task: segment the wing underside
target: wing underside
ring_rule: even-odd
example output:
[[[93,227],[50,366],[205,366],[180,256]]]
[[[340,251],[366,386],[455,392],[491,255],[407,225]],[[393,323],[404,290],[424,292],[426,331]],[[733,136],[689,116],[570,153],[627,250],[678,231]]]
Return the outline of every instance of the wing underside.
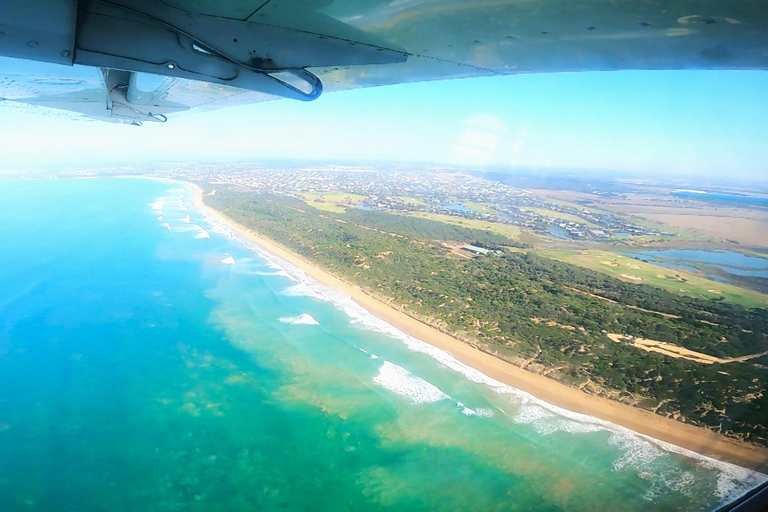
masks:
[[[68,111],[74,117],[133,123],[162,122],[175,115],[283,98],[310,101],[325,92],[419,81],[514,74],[639,69],[768,69],[768,4],[761,0],[723,1],[657,0],[387,0],[8,0],[0,9],[0,73],[0,99],[13,108],[51,113],[52,109]]]

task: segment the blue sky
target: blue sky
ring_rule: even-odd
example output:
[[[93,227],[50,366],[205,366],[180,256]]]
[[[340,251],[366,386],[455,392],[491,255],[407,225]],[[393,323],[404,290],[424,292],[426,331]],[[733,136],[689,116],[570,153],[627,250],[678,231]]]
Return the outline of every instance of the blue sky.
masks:
[[[409,84],[327,94],[311,104],[285,100],[172,119],[167,124],[136,127],[94,122],[84,123],[0,111],[0,137],[3,141],[3,167],[50,162],[96,164],[158,160],[255,160],[280,157],[324,160],[417,161],[473,165],[481,164],[614,169],[635,172],[741,177],[768,174],[768,72],[677,71],[673,72],[619,72],[528,75]]]

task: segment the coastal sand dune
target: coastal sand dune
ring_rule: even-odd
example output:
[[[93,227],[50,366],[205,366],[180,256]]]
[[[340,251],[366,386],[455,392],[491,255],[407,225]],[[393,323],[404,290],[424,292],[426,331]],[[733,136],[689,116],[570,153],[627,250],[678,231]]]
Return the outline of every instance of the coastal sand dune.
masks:
[[[633,338],[617,333],[607,333],[606,336],[613,341],[617,343],[626,342],[640,349],[661,354],[672,357],[685,359],[704,364],[727,364],[737,362],[743,362],[763,356],[768,355],[768,351],[765,351],[738,357],[723,358],[717,357],[687,349],[676,345],[654,340],[641,338]]]
[[[556,406],[617,424],[649,437],[725,461],[766,472],[768,468],[768,449],[730,439],[709,430],[693,426],[659,416],[650,412],[604,398],[593,396],[544,376],[527,371],[443,333],[372,297],[359,287],[340,279],[253,230],[241,225],[204,203],[202,189],[193,184],[197,191],[195,202],[209,216],[281,259],[303,270],[309,276],[323,284],[338,290],[348,295],[363,308],[409,335],[450,353],[458,360],[503,383],[524,391]]]

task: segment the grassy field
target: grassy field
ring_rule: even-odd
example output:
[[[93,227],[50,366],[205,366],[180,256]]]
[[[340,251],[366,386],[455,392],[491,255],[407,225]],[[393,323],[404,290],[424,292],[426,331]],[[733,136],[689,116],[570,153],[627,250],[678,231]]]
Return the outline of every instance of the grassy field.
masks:
[[[296,194],[310,206],[322,210],[335,213],[344,213],[348,207],[354,207],[366,198],[364,196],[355,194],[338,192],[317,193],[315,192],[306,192]]]
[[[638,284],[645,283],[689,296],[707,299],[722,297],[727,301],[749,307],[768,307],[768,295],[707,279],[697,274],[655,265],[605,251],[595,250],[568,250],[548,249],[537,251],[541,255],[608,274],[625,281]]]
[[[675,239],[689,241],[699,241],[704,242],[713,241],[712,238],[703,233],[688,229],[684,229],[676,226],[655,221],[643,218],[637,215],[629,214],[618,214],[629,221],[642,227],[668,232],[675,235]],[[655,240],[659,239],[658,235],[657,237],[650,237]]]
[[[397,199],[406,204],[417,206],[425,206],[428,204],[423,201],[419,199],[407,196],[395,196],[396,198]]]
[[[572,191],[541,189],[527,189],[531,192],[543,198],[549,203],[561,206],[566,206],[581,209],[588,208],[592,210],[600,210],[597,204],[583,204],[594,202],[597,197],[592,194]],[[582,203],[576,202],[577,201],[582,201]]]
[[[573,214],[563,213],[544,208],[530,207],[524,207],[521,209],[533,212],[546,217],[561,219],[570,222],[578,223],[593,228],[599,228],[599,226]]]
[[[429,219],[466,228],[472,228],[485,230],[505,236],[511,239],[516,239],[520,234],[520,229],[515,226],[501,223],[490,222],[482,220],[470,219],[446,215],[428,213],[424,212],[413,212],[408,214],[417,217]]]
[[[465,202],[467,203],[463,203],[463,206],[481,213],[488,214],[494,214],[493,205],[494,204],[488,203]]]
[[[651,221],[662,222],[666,225],[675,227],[672,229],[688,230],[700,233],[700,238],[709,238],[714,237],[724,239],[734,240],[741,244],[754,247],[768,247],[768,221],[764,220],[715,215],[675,214],[642,214]]]

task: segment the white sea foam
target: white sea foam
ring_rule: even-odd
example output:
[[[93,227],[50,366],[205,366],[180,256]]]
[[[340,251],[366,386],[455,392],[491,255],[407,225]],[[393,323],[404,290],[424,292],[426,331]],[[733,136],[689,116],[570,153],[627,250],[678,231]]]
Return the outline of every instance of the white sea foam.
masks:
[[[695,490],[696,478],[694,474],[689,471],[682,470],[679,468],[669,466],[657,472],[645,471],[638,472],[639,477],[650,482],[650,486],[643,495],[644,500],[652,503],[658,498],[668,494],[671,491],[678,492],[690,498]]]
[[[287,296],[303,296],[312,297],[318,299],[323,299],[322,295],[303,282],[301,282],[283,290],[280,294]]]
[[[166,222],[162,222],[164,223],[162,225],[166,227],[169,231],[171,230],[171,226]]]
[[[161,215],[162,216],[158,216],[157,219],[158,221],[162,221],[164,217]]]
[[[754,487],[767,479],[766,475],[725,462],[716,460],[689,450],[643,435],[621,426],[583,414],[573,412],[551,404],[519,389],[506,385],[459,361],[452,354],[406,334],[367,311],[342,292],[325,286],[309,277],[300,269],[278,258],[261,247],[224,227],[215,218],[206,217],[216,231],[238,241],[267,262],[270,267],[284,271],[296,284],[283,291],[283,295],[304,295],[332,303],[349,316],[352,323],[362,328],[388,335],[402,342],[409,350],[430,356],[443,366],[459,373],[472,382],[486,385],[519,409],[512,419],[518,423],[527,423],[540,432],[554,432],[558,430],[576,434],[604,431],[610,432],[614,443],[625,452],[616,462],[615,469],[633,466],[639,471],[658,459],[656,453],[670,452],[700,461],[702,466],[719,472],[717,494],[724,502]],[[374,380],[379,384],[401,382],[404,378],[398,368],[408,376],[422,382],[440,393],[429,396],[447,398],[442,392],[427,382],[412,376],[404,369],[386,362]],[[483,414],[492,415],[493,411],[484,409]],[[498,408],[503,414],[507,414],[503,409]],[[473,409],[479,414],[480,409]]]
[[[210,225],[212,229],[215,233],[221,234],[231,239],[234,237],[230,229],[222,225],[215,220],[211,217],[206,215],[205,219]]]
[[[295,325],[319,325],[319,322],[309,314],[305,313],[294,317],[283,317],[279,318],[279,322],[283,323]]]
[[[367,351],[365,349],[359,348],[360,351],[366,354],[369,354],[369,358],[372,359],[379,359],[379,356],[375,354],[371,354]]]
[[[717,471],[717,482],[715,493],[721,505],[729,502],[765,481],[767,476],[755,471],[717,460],[635,433],[626,429],[616,429],[609,439],[609,444],[620,448],[624,454],[613,464],[616,471],[633,470],[640,475],[646,474],[652,475],[653,483],[644,498],[650,501],[671,491],[676,491],[688,495],[693,491],[696,485],[695,477],[692,473],[671,465],[663,464],[664,457],[670,452],[677,453],[698,460],[698,466],[707,469]]]
[[[563,416],[536,403],[530,403],[530,401],[523,399],[519,406],[517,414],[513,418],[513,422],[521,424],[528,424],[541,435],[548,435],[558,431],[563,431],[575,434],[580,433],[590,433],[605,430],[605,426],[599,423],[591,422],[577,421]]]
[[[263,276],[275,276],[290,277],[288,273],[283,270],[276,270],[278,271],[269,272],[261,271],[253,272],[253,274]]]
[[[235,259],[231,256],[227,256],[221,260],[221,263],[228,264],[233,264],[235,263]]]
[[[199,230],[197,234],[193,236],[195,237],[193,238],[202,239],[209,239],[210,235],[205,229],[200,226],[195,225],[195,227]]]
[[[736,466],[732,466],[726,471],[721,468],[719,462],[712,459],[706,459],[699,463],[702,467],[719,471],[717,479],[716,492],[717,496],[721,499],[721,503],[726,503],[734,499],[766,481],[766,476],[760,473],[744,468]]]
[[[162,213],[165,201],[165,198],[159,198],[157,201],[151,204],[151,209],[158,212]]]
[[[513,419],[516,423],[525,424],[533,424],[543,419],[548,419],[554,417],[553,413],[537,405],[525,406],[524,404],[520,409],[517,415]]]
[[[619,432],[614,432],[608,440],[608,444],[621,448],[623,452],[621,458],[614,462],[614,469],[618,472],[627,468],[639,469],[651,462],[665,455],[663,451],[646,440],[633,435],[629,435]]]
[[[460,412],[467,416],[491,417],[495,414],[491,410],[484,408],[479,408],[473,409],[465,406],[459,402],[460,406]]]
[[[434,402],[451,398],[437,388],[437,387],[421,378],[413,375],[405,369],[388,361],[384,361],[377,375],[373,378],[373,382],[387,389],[407,398],[414,404]]]
[[[182,223],[183,222],[186,223],[190,223],[191,221],[190,215],[189,214],[184,217],[185,218],[180,219]]]

